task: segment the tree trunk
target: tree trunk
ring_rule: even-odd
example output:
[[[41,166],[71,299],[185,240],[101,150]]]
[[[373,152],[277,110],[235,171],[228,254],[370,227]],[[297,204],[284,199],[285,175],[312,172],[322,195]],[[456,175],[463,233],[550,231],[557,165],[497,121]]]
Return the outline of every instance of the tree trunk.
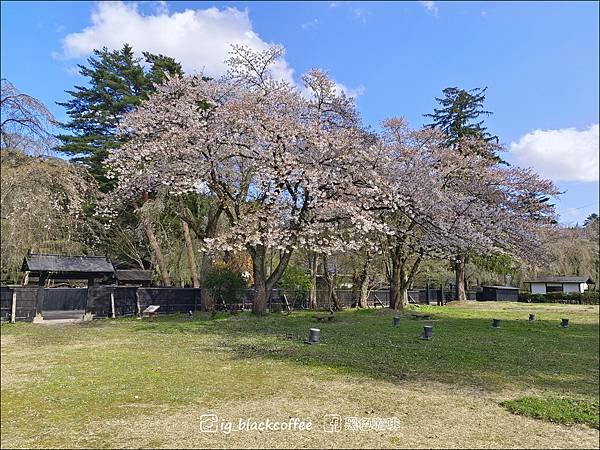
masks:
[[[459,301],[466,301],[465,282],[465,257],[462,255],[457,258],[455,265],[456,287],[455,299]]]
[[[369,259],[367,259],[364,264],[360,276],[359,288],[360,287],[359,293],[359,297],[357,303],[357,308],[368,308],[369,280],[369,273],[368,269],[369,265]]]
[[[204,311],[214,311],[214,300],[212,296],[210,291],[205,287],[205,282],[206,276],[212,269],[213,262],[211,256],[206,253],[203,253],[202,257],[200,277],[199,281],[201,289],[201,309]]]
[[[205,288],[204,284],[207,274],[212,270],[213,264],[212,256],[203,251],[201,271],[199,277],[199,281],[201,289],[201,294],[202,302],[201,307],[203,311],[214,311],[214,300],[209,290]],[[198,228],[194,228],[197,236],[203,238],[211,238],[215,236],[217,232],[219,219],[223,210],[221,205],[217,203],[214,203],[210,205],[207,215],[207,223],[204,229],[199,232]]]
[[[343,309],[336,292],[334,287],[335,285],[333,281],[332,281],[330,289],[330,296],[332,308],[335,311],[340,311]]]
[[[261,315],[266,313],[268,301],[271,295],[271,290],[281,278],[285,269],[289,262],[292,252],[291,248],[287,248],[280,257],[278,264],[270,275],[267,277],[265,265],[266,261],[266,248],[263,246],[257,246],[255,247],[249,247],[248,250],[252,258],[253,264],[253,271],[255,292],[255,296],[253,304],[253,313]]]
[[[389,307],[395,310],[399,310],[403,308],[403,305],[401,289],[401,259],[393,254],[392,259],[392,263],[390,283],[390,300]]]
[[[328,257],[324,254],[322,257],[323,272],[325,280],[328,286],[330,306],[330,310],[334,311],[339,311],[342,309],[336,292],[335,291],[335,276],[331,276],[328,270]]]
[[[255,294],[253,303],[252,308],[252,312],[258,315],[262,315],[266,313],[268,301],[270,297],[270,290],[267,290],[266,285],[263,280],[257,282],[256,273],[255,271]]]
[[[192,241],[190,233],[189,227],[186,221],[181,220],[183,230],[187,253],[188,262],[190,270],[192,282],[192,287],[197,288],[200,286],[197,272],[195,255]]]
[[[318,262],[318,258],[316,253],[310,252],[308,258],[309,269],[311,282],[309,293],[309,301],[308,307],[311,309],[317,309],[317,280]]]
[[[408,285],[403,284],[400,288],[400,300],[401,308],[399,309],[402,309],[409,304],[408,287]]]
[[[360,285],[360,291],[358,300],[357,305],[358,308],[368,308],[369,285],[367,276],[362,281]]]
[[[164,285],[168,287],[171,286],[171,281],[165,266],[164,260],[160,246],[153,232],[152,224],[148,223],[144,223],[144,227],[150,246],[151,247]]]
[[[147,237],[155,259],[164,285],[168,287],[171,286],[171,281],[165,266],[164,260],[160,246],[154,234],[152,225],[149,220],[142,218],[144,229]],[[144,192],[143,199],[144,203],[148,202],[149,197],[148,192]]]

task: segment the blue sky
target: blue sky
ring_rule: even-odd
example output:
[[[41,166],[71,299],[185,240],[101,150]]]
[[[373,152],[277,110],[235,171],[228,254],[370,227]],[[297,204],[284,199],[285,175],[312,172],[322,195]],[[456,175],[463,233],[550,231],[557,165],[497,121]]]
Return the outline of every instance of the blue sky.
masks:
[[[180,58],[188,72],[201,70],[218,74],[228,41],[244,42],[257,48],[270,43],[281,43],[287,50],[285,60],[295,79],[312,67],[324,68],[351,94],[355,95],[365,122],[375,127],[386,117],[403,115],[416,127],[426,122],[422,115],[432,110],[442,89],[451,85],[466,88],[488,86],[487,108],[495,114],[486,120],[489,128],[510,150],[505,157],[511,163],[533,166],[566,192],[557,203],[562,223],[581,223],[588,214],[598,211],[599,6],[597,2],[290,2],[145,2],[135,4],[80,2],[2,2],[2,75],[23,91],[44,101],[59,120],[65,118],[64,110],[54,103],[68,98],[64,91],[84,82],[73,70],[93,48],[131,43],[136,51],[151,50]]]

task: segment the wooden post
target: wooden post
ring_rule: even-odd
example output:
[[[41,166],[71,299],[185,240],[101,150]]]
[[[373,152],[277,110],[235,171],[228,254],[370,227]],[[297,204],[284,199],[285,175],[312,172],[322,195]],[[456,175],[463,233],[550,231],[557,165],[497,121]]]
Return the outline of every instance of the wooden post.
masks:
[[[283,298],[286,308],[288,312],[291,312],[291,308],[287,298],[286,294],[283,294]]]
[[[136,297],[136,303],[138,315],[141,319],[141,311],[139,297],[139,292],[137,288],[135,293]]]
[[[16,290],[13,290],[12,297],[11,314],[11,318],[10,322],[13,323],[17,322],[16,321],[16,307],[17,295]]]
[[[116,316],[115,311],[115,304],[114,295],[114,291],[111,291],[110,295],[111,305],[111,309],[112,317],[114,320]]]
[[[33,320],[34,323],[38,323],[43,321],[42,311],[44,302],[45,292],[45,283],[48,277],[48,272],[41,272],[38,279],[38,288],[36,298],[36,315]]]
[[[93,318],[93,298],[90,294],[90,288],[93,287],[93,282],[92,280],[92,285],[89,284],[89,279],[88,281],[85,310],[84,312],[83,319],[85,321],[91,321]]]

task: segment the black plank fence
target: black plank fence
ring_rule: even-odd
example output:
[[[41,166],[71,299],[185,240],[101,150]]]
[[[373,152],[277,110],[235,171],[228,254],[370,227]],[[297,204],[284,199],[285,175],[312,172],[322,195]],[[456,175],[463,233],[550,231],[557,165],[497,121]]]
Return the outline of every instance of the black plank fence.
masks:
[[[38,289],[36,288],[22,287],[10,287],[2,286],[0,289],[0,321],[10,321],[12,316],[13,300],[13,295],[15,300],[15,321],[25,321],[32,322],[36,313],[36,297]]]
[[[44,295],[44,303],[42,307],[42,311],[58,311],[85,310],[88,292],[87,288],[46,288]]]
[[[102,286],[93,286],[88,289],[88,301],[86,311],[97,317],[111,317],[113,300],[115,316],[122,316],[139,314],[150,305],[157,305],[161,307],[156,313],[163,314],[169,314],[179,312],[186,313],[190,311],[196,311],[201,309],[201,290],[190,288],[146,288]]]
[[[66,311],[83,310],[93,317],[115,317],[139,314],[150,305],[159,305],[158,314],[185,313],[202,309],[201,289],[185,288],[145,288],[139,287],[105,286],[100,285],[87,288],[44,288],[44,301],[42,307],[42,317],[45,311]],[[11,287],[1,286],[0,291],[0,320],[11,321],[12,313],[13,293],[16,300],[15,321],[32,321],[36,314],[36,295],[39,289],[35,287]],[[308,301],[305,294],[274,289],[267,308],[272,311],[291,309],[308,309]],[[452,292],[430,289],[429,293],[425,290],[409,290],[410,302],[420,304],[437,304],[443,299],[444,303],[451,300]],[[369,307],[389,307],[389,290],[374,290],[369,293],[368,302]],[[358,292],[350,290],[335,290],[342,307],[352,307],[356,305]],[[329,309],[331,305],[328,290],[317,290],[317,309]],[[247,289],[235,309],[251,309],[254,295],[254,289]],[[475,292],[468,292],[469,299],[475,299]]]

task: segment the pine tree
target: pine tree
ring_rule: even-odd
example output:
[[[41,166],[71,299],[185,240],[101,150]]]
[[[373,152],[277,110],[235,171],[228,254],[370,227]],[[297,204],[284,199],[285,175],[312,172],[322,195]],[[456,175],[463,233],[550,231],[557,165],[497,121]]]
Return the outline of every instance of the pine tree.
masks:
[[[482,139],[489,143],[498,143],[498,137],[488,132],[483,120],[479,120],[481,116],[490,116],[492,112],[485,110],[483,105],[487,88],[475,88],[468,91],[455,87],[449,87],[443,90],[444,98],[435,98],[441,107],[435,109],[433,114],[423,115],[434,120],[425,127],[438,128],[446,135],[446,144],[462,152],[462,148],[458,144],[464,137],[474,137]],[[467,255],[459,253],[456,257],[454,264],[456,282],[455,287],[457,300],[466,300],[465,266],[467,259]],[[496,155],[494,148],[491,144],[490,146],[477,146],[486,150],[477,152],[494,164],[504,161]]]
[[[167,75],[183,75],[181,65],[171,57],[143,52],[143,58],[136,57],[131,46],[125,44],[122,49],[110,51],[106,48],[95,50],[85,65],[79,65],[81,75],[88,79],[88,86],[78,86],[67,92],[71,97],[68,101],[58,104],[65,107],[70,120],[61,126],[68,132],[57,136],[61,143],[56,150],[71,156],[73,161],[86,167],[95,178],[103,192],[111,191],[115,181],[107,179],[104,164],[110,150],[119,148],[128,137],[118,134],[118,127],[124,115],[135,108],[154,91],[155,84],[162,82]],[[168,272],[164,269],[164,260],[159,242],[154,233],[152,222],[142,221],[145,232],[160,275],[165,285],[171,284]],[[129,229],[137,222],[141,222],[140,209],[135,211],[123,210],[118,220],[123,229]],[[148,198],[147,192],[142,201],[146,202]]]
[[[490,116],[492,112],[485,110],[483,105],[487,88],[476,88],[469,91],[455,87],[449,87],[443,90],[444,97],[435,99],[441,106],[435,109],[433,114],[423,115],[434,120],[425,127],[438,128],[443,131],[447,138],[447,145],[456,146],[463,137],[477,137],[489,142],[498,143],[498,137],[488,132],[483,120],[479,120],[481,116]],[[500,159],[491,147],[484,156],[498,163]]]
[[[87,65],[79,65],[81,75],[88,78],[89,86],[78,86],[66,92],[73,98],[58,104],[66,108],[70,120],[61,126],[70,133],[57,136],[61,143],[56,149],[72,157],[73,161],[85,165],[99,183],[102,190],[107,193],[114,183],[106,178],[106,170],[103,165],[110,149],[117,148],[123,143],[124,137],[117,135],[118,125],[124,114],[132,110],[154,90],[154,83],[160,83],[167,75],[182,75],[181,65],[169,57],[147,53],[143,53],[147,68],[145,71],[141,58],[136,58],[131,46],[125,44],[121,50],[109,51],[106,47],[101,50],[94,50],[94,55],[88,59]]]

